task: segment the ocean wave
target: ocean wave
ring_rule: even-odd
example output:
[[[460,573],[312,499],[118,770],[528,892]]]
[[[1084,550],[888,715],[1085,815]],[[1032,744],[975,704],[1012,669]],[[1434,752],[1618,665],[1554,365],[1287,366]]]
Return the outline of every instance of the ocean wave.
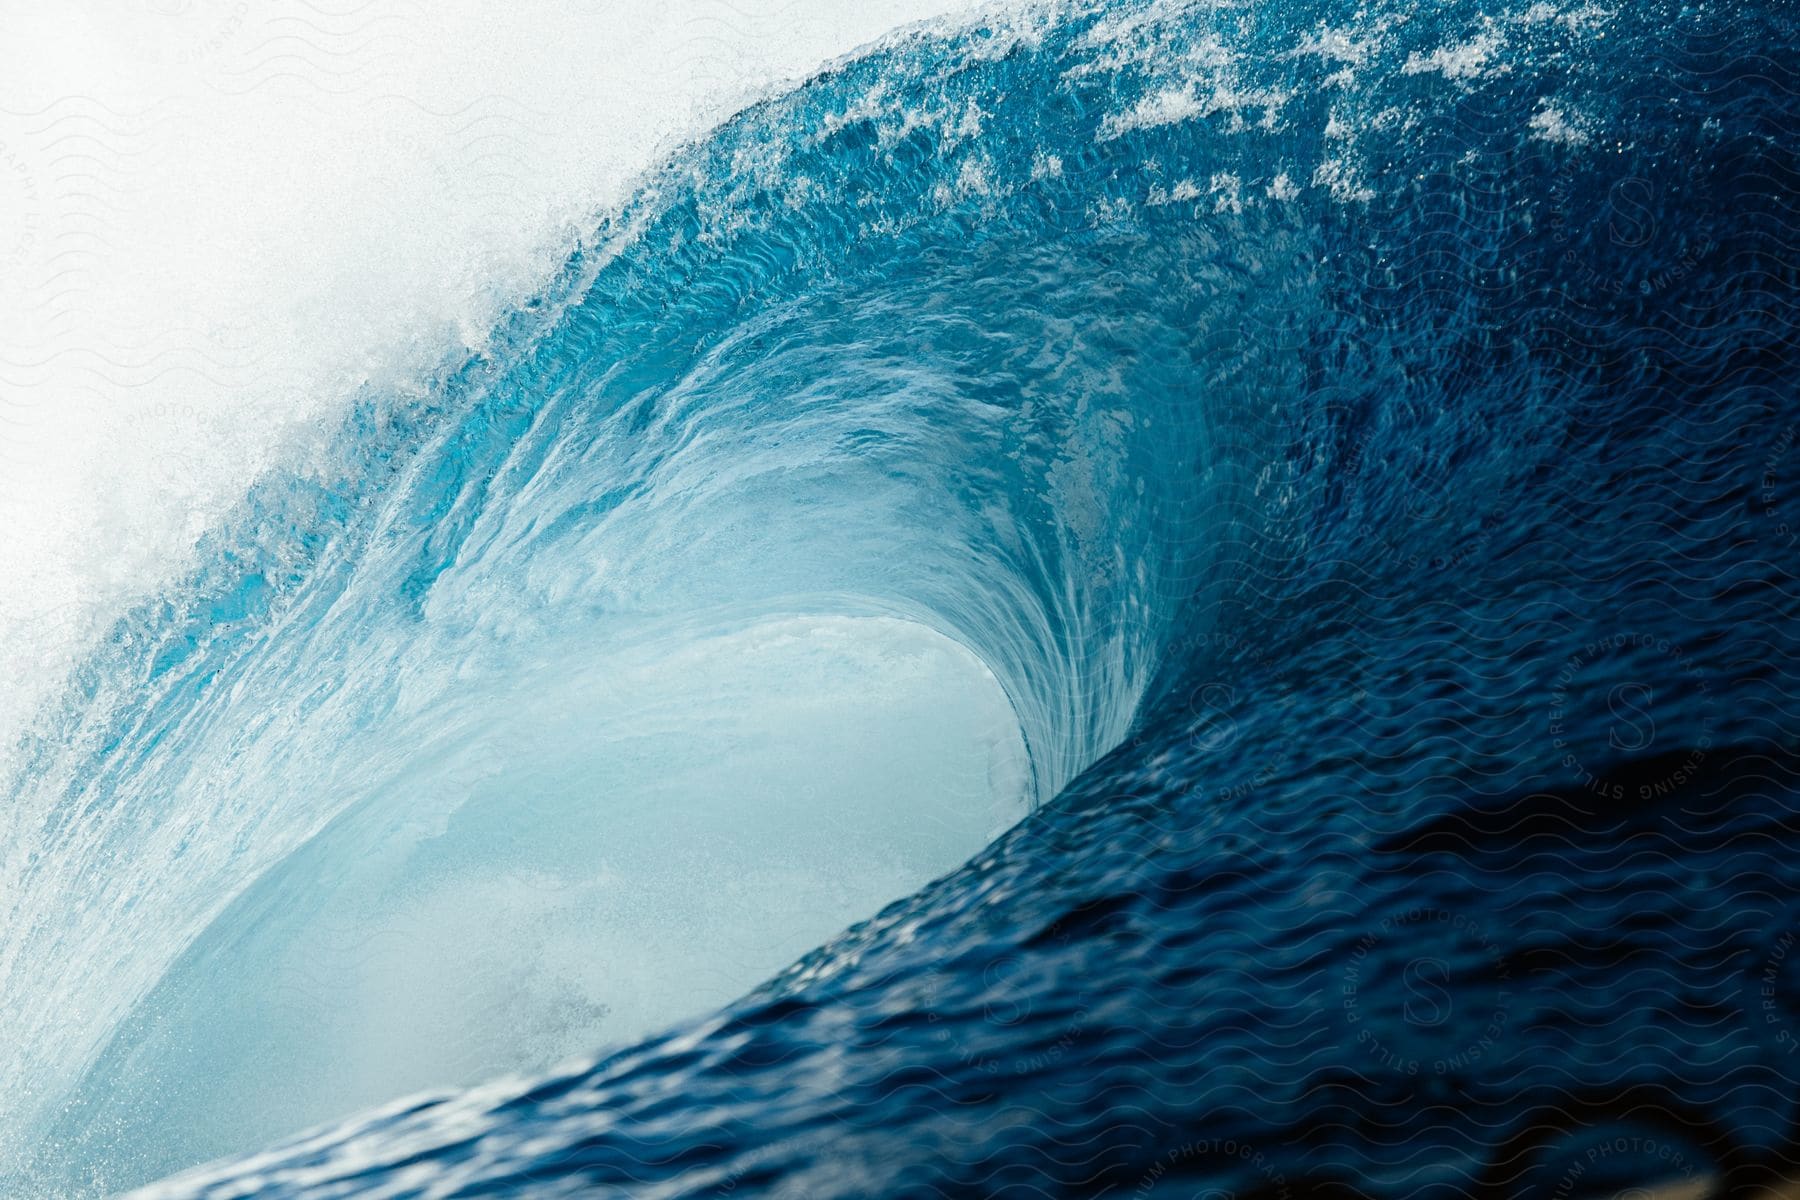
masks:
[[[0,957],[22,1077],[59,1081],[51,1106],[5,1113],[46,1147],[25,1169],[45,1187],[125,1186],[215,1153],[244,1151],[402,1080],[356,1022],[374,977],[396,1017],[496,1010],[456,1084],[587,1036],[598,1049],[632,979],[669,991],[620,1036],[664,1033],[545,1075],[397,1103],[144,1195],[547,1194],[626,1186],[654,1195],[1090,1194],[1527,1193],[1671,1179],[1717,1186],[1781,1158],[1793,1124],[1789,1020],[1780,937],[1798,908],[1786,838],[1795,778],[1794,445],[1795,19],[1783,9],[1563,8],[1103,3],[1024,8],[956,33],[925,29],[759,105],[671,158],[477,357],[423,398],[369,397],[306,468],[270,476],[203,546],[198,571],[121,623],[13,785],[46,820],[8,840],[5,877],[43,914]],[[771,894],[818,895],[896,855],[886,908],[722,1009],[668,942]],[[889,761],[849,710],[910,714]],[[823,803],[780,806],[814,769]],[[823,874],[781,854],[842,857]],[[733,853],[695,853],[721,827]]]

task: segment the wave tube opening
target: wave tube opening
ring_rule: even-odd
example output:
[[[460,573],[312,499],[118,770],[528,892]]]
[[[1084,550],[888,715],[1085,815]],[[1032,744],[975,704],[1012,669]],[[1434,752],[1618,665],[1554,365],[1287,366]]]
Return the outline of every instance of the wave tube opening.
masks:
[[[993,679],[965,649],[918,625],[879,618],[793,617],[657,638],[468,685],[409,728],[403,747],[365,764],[367,796],[259,879],[188,949],[135,1011],[82,1086],[82,1104],[63,1120],[80,1172],[114,1187],[242,1148],[420,1089],[466,1084],[591,1054],[726,1002],[853,921],[951,868],[1021,813],[1027,784],[1015,717]]]
[[[463,1084],[647,1032],[741,992],[833,931],[950,868],[1125,737],[1171,640],[1204,625],[1206,582],[1226,572],[1239,496],[1280,483],[1242,467],[1268,418],[1256,403],[1293,368],[1280,354],[1197,373],[1250,327],[1267,347],[1307,289],[1304,267],[1253,270],[1218,255],[1205,225],[1173,220],[1160,240],[1095,217],[1082,126],[1052,111],[979,140],[980,101],[929,69],[888,121],[861,96],[877,66],[852,64],[832,82],[757,109],[676,160],[573,258],[558,288],[517,315],[499,345],[418,404],[371,397],[347,422],[332,453],[260,484],[184,586],[132,615],[84,673],[68,717],[77,737],[29,746],[14,791],[41,820],[20,884],[27,934],[0,975],[33,979],[5,1031],[44,1090],[0,1109],[0,1123],[42,1147],[30,1177],[72,1192],[124,1186],[422,1086]]]

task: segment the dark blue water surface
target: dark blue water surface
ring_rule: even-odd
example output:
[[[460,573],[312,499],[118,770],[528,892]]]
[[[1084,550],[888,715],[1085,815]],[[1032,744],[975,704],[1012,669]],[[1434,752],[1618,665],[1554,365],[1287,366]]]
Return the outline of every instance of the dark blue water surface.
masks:
[[[403,1104],[150,1189],[144,1196],[1305,1196],[1588,1196],[1662,1182],[1720,1189],[1784,1161],[1794,1137],[1800,1049],[1800,674],[1800,349],[1800,9],[1770,0],[1742,4],[1297,0],[1282,4],[1080,3],[900,41],[750,111],[676,158],[573,257],[562,285],[425,405],[367,408],[344,432],[335,484],[267,482],[185,593],[135,616],[85,686],[129,668],[152,699],[127,721],[89,715],[90,757],[69,776],[90,795],[185,736],[194,698],[252,670],[297,671],[352,611],[396,648],[472,555],[518,580],[627,519],[680,529],[709,569],[683,585],[722,607],[908,617],[962,641],[991,668],[1019,713],[1040,807],[965,866],[836,938],[743,1000],[577,1070]],[[566,588],[537,601],[563,632],[632,604]],[[673,568],[647,557],[619,585],[643,609]],[[482,516],[530,511],[529,537],[483,543]]]

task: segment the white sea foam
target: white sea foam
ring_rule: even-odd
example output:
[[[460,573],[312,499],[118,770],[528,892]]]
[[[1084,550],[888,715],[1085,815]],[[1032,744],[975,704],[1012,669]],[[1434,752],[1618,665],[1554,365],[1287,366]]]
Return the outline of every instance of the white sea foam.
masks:
[[[1497,28],[1491,27],[1463,42],[1440,47],[1427,54],[1413,52],[1401,69],[1407,75],[1437,73],[1454,82],[1469,84],[1492,73],[1505,73],[1507,64],[1496,62],[1506,43],[1502,34]]]
[[[973,0],[696,0],[602,5],[535,0],[501,6],[409,0],[139,0],[105,10],[4,0],[0,64],[0,510],[0,667],[0,745],[9,742],[105,621],[179,572],[196,541],[273,461],[305,451],[359,387],[407,390],[481,345],[496,318],[543,285],[593,218],[674,142],[703,130],[743,104],[902,23],[969,9]]]
[[[1577,147],[1587,144],[1591,137],[1580,114],[1571,114],[1559,105],[1546,101],[1540,103],[1538,111],[1533,115],[1528,124],[1535,139],[1572,147]]]

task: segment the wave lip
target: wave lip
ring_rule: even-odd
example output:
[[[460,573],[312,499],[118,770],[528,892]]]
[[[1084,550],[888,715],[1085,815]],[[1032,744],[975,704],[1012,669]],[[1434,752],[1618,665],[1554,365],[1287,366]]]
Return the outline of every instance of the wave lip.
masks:
[[[1187,617],[1204,547],[1161,536],[1197,503],[1184,472],[1205,470],[1209,431],[1201,416],[1152,393],[1175,380],[1162,369],[1115,378],[1119,345],[1181,344],[1193,299],[1165,292],[1154,260],[1117,237],[1096,242],[1080,208],[1043,220],[1068,184],[1019,163],[1011,180],[983,177],[976,101],[932,93],[961,86],[938,63],[919,83],[920,134],[890,147],[808,105],[837,99],[812,92],[771,104],[679,157],[572,257],[557,284],[496,334],[493,346],[424,400],[373,398],[353,412],[317,468],[269,475],[202,548],[197,572],[127,618],[79,676],[64,730],[27,746],[15,794],[48,814],[64,873],[36,875],[32,893],[45,909],[121,848],[174,869],[128,874],[76,922],[37,921],[11,968],[62,959],[15,1015],[30,1073],[63,1081],[32,1178],[120,1182],[273,1134],[262,1122],[316,1116],[430,1078],[423,1065],[353,1050],[374,1035],[333,1014],[427,1010],[431,971],[364,971],[371,956],[402,960],[432,939],[382,922],[468,924],[467,908],[428,899],[458,877],[533,942],[556,920],[532,894],[577,887],[555,871],[510,890],[442,864],[469,852],[495,792],[525,812],[563,812],[549,827],[603,861],[579,884],[591,892],[652,823],[640,816],[627,837],[581,815],[585,795],[644,792],[652,744],[710,743],[740,718],[693,691],[687,704],[618,705],[589,677],[631,679],[633,647],[655,647],[662,671],[782,621],[928,630],[962,650],[870,633],[887,650],[853,674],[945,755],[986,754],[985,766],[919,765],[909,786],[967,795],[952,837],[895,829],[808,941],[954,863],[1123,737],[1157,666],[1157,641]],[[518,1065],[540,1065],[542,1045],[613,1027],[641,1033],[653,1007],[610,984],[537,998],[554,1027]],[[214,1049],[262,1062],[291,1052],[274,1030],[336,1028],[355,1068],[310,1042],[282,1086],[221,1066]],[[817,219],[830,208],[759,203],[754,191],[810,172],[818,187],[871,189],[856,224]],[[783,699],[790,661],[745,705],[802,746],[825,726]],[[562,773],[509,764],[532,727],[567,730]],[[969,692],[930,722],[910,707],[922,673]],[[701,811],[723,784],[688,753],[669,771]],[[863,785],[844,850],[892,824]],[[662,870],[716,871],[671,833]],[[926,173],[898,167],[939,141],[964,151]],[[952,256],[940,237],[979,216],[983,235]],[[816,126],[791,159],[768,128]],[[996,682],[1015,735],[999,727],[981,680]],[[781,960],[719,974],[740,990]],[[633,980],[675,970],[667,952],[630,970]],[[520,866],[498,854],[490,869],[516,884]],[[377,985],[402,994],[377,1002],[354,999]],[[459,1066],[507,1060],[503,1044]],[[970,319],[998,305],[1009,323]]]

